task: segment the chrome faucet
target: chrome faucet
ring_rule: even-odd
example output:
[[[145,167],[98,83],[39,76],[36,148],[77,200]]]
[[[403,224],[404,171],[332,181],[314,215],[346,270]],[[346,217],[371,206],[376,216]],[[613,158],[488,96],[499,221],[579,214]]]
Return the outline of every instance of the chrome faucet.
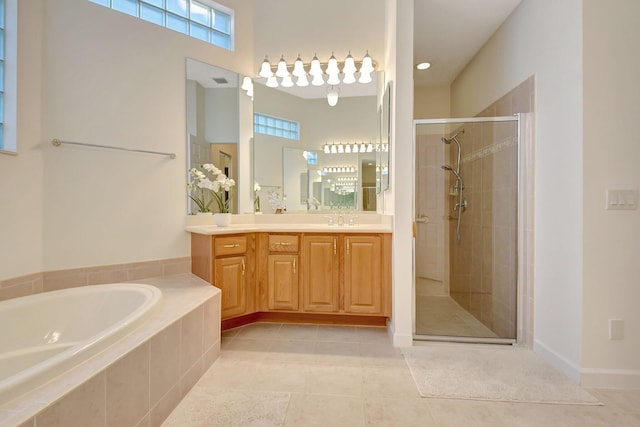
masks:
[[[339,226],[343,226],[344,224],[344,216],[341,212],[339,215],[338,213],[338,217],[337,224]]]

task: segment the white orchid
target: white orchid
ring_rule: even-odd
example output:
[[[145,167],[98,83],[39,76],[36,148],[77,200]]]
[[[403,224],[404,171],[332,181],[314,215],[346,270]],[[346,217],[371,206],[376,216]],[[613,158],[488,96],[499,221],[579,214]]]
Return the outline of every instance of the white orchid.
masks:
[[[210,207],[211,203],[215,200],[220,213],[225,213],[229,212],[231,197],[229,193],[235,184],[234,180],[229,178],[218,168],[214,165],[209,163],[201,166],[201,170],[197,168],[192,168],[189,170],[190,180],[187,184],[187,188],[189,192],[189,196],[196,204],[201,212],[211,212]],[[228,194],[222,194],[223,189]],[[208,192],[210,197],[205,197]],[[207,176],[207,172],[211,177]]]

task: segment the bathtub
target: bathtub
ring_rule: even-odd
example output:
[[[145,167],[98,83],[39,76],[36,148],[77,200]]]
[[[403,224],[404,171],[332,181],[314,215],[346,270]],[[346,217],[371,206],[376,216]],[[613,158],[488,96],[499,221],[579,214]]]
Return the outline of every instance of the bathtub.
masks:
[[[162,291],[154,286],[137,283],[117,283],[73,288],[39,294],[0,302],[0,390],[0,406],[44,384],[100,352],[129,333],[141,323],[154,305],[161,299]]]

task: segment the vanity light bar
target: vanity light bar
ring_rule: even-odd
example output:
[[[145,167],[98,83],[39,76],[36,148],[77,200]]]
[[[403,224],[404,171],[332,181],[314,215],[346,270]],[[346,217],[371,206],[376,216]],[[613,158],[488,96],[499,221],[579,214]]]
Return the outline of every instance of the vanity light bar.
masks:
[[[374,144],[370,142],[367,143],[363,142],[358,143],[356,142],[350,143],[334,142],[332,143],[325,143],[322,147],[323,152],[326,154],[340,154],[369,153],[376,151],[377,152],[384,151],[388,151],[388,144]]]
[[[311,85],[318,86],[325,84],[324,74],[328,76],[326,81],[327,85],[350,84],[357,82],[364,84],[372,82],[371,73],[378,67],[367,51],[362,60],[357,64],[350,51],[343,62],[338,62],[333,52],[327,63],[321,63],[315,54],[311,63],[304,63],[299,54],[293,65],[288,65],[282,54],[274,71],[266,55],[263,61],[258,76],[268,79],[267,86],[274,87],[281,85],[285,87],[293,86],[293,77],[297,78],[295,84],[301,87],[309,86],[309,77],[312,78]],[[359,79],[356,80],[356,72],[360,73]],[[359,64],[359,70],[356,65]],[[339,79],[342,74],[342,80]],[[279,83],[277,78],[281,79]]]
[[[356,172],[356,168],[352,166],[344,166],[340,167],[327,167],[323,168],[323,171],[326,175],[326,173],[354,173]]]

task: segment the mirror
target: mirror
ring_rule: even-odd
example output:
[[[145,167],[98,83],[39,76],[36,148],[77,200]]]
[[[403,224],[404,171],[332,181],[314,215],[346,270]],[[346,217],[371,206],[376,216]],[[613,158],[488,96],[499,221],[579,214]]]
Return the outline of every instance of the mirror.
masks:
[[[376,189],[378,194],[388,189],[390,184],[389,181],[389,166],[390,162],[389,157],[391,137],[391,119],[390,115],[391,89],[391,82],[388,82],[383,95],[379,109],[380,114],[381,138],[380,150],[377,151],[376,180]]]
[[[373,73],[373,82],[366,84],[340,85],[338,102],[334,107],[329,106],[327,99],[328,89],[326,85],[315,87],[269,88],[263,78],[254,78],[254,109],[255,115],[253,148],[254,178],[261,188],[258,194],[261,201],[261,212],[272,213],[281,204],[289,211],[316,211],[340,209],[376,212],[376,174],[381,138],[380,89],[385,75],[380,71]]]
[[[248,183],[243,181],[239,165],[242,152],[242,140],[249,144],[251,137],[251,123],[247,127],[242,117],[252,113],[251,101],[239,87],[240,78],[238,74],[222,68],[187,58],[186,63],[186,83],[187,169],[211,162],[236,182],[236,186],[223,196],[229,198],[230,212],[235,213],[241,212],[242,204],[241,193]],[[188,214],[198,212],[194,202],[188,200]]]

